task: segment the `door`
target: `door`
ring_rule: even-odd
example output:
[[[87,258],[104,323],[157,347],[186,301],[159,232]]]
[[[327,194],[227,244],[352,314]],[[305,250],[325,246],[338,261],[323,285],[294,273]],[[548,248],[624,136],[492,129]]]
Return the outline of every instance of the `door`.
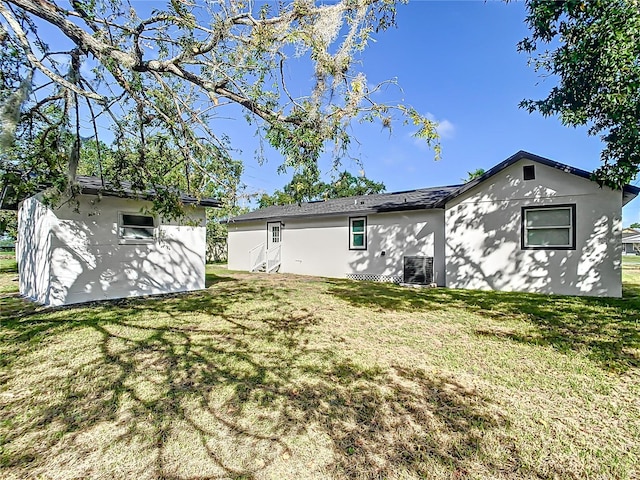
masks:
[[[267,249],[270,249],[280,244],[282,235],[282,230],[280,222],[267,222]]]

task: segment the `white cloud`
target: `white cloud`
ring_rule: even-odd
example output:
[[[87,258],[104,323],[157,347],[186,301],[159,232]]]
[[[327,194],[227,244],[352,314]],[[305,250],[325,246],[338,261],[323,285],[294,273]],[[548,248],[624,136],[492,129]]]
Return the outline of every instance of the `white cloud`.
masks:
[[[426,118],[432,121],[437,123],[436,130],[439,135],[441,140],[451,139],[455,137],[456,128],[454,124],[447,119],[438,120],[432,113],[426,113]],[[423,151],[427,151],[431,150],[427,143],[424,139],[419,138],[411,136],[413,144]]]
[[[447,119],[438,120],[436,116],[431,113],[427,113],[426,116],[428,119],[437,123],[436,132],[440,135],[441,139],[450,139],[454,137],[455,133],[455,125]]]
[[[421,150],[424,151],[429,151],[431,148],[424,139],[411,135],[412,140],[413,144]]]
[[[455,127],[453,123],[446,119],[438,122],[438,127],[437,125],[436,130],[442,139],[448,139],[452,138],[455,134]]]

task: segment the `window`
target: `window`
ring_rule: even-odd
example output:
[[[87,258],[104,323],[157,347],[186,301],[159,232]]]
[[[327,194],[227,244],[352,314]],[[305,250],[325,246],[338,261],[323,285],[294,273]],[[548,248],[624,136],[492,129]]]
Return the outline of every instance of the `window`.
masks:
[[[279,243],[280,241],[280,226],[278,225],[273,225],[272,228],[272,240],[271,238],[272,243]]]
[[[576,210],[575,203],[571,205],[563,205],[544,207],[522,207],[522,249],[575,249],[576,239],[575,225],[576,215]]]
[[[526,180],[531,180],[535,179],[535,166],[533,165],[528,165],[523,167],[523,179]]]
[[[366,217],[353,217],[349,219],[350,227],[350,241],[349,248],[352,250],[366,250],[367,246],[366,231]]]
[[[145,243],[153,241],[155,238],[155,220],[153,216],[149,215],[138,214],[120,213],[119,220],[119,238],[126,243]]]

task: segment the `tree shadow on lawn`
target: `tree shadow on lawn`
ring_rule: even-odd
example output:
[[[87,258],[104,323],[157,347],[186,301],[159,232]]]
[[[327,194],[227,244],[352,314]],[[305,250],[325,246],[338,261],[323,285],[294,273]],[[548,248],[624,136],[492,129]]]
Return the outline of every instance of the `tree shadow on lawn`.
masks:
[[[219,274],[208,271],[205,274],[205,287],[208,288],[214,285],[222,282],[237,281],[230,276],[224,275]]]
[[[94,317],[103,319],[106,311],[115,308],[137,310],[144,310],[167,311],[171,309],[184,312],[198,310],[198,305],[205,304],[209,309],[217,303],[211,302],[208,294],[201,292],[152,295],[144,297],[98,301],[58,307],[46,307],[25,299],[17,292],[0,293],[0,317],[4,330],[16,328],[22,331],[18,340],[34,338],[41,331],[56,333],[77,327],[72,321],[86,322],[90,318]],[[206,278],[207,288],[223,282],[237,282],[234,278],[207,273]],[[218,303],[217,308],[221,308]]]
[[[18,273],[17,264],[15,253],[9,254],[0,252],[0,273]]]
[[[3,357],[8,357],[2,372],[3,394],[0,398],[0,469],[15,476],[99,476],[107,459],[116,464],[123,477],[150,476],[156,478],[212,477],[253,478],[268,468],[280,468],[295,447],[295,439],[317,430],[310,442],[327,443],[329,454],[322,471],[339,476],[381,478],[403,474],[427,476],[438,470],[463,477],[485,455],[484,473],[504,473],[505,463],[518,468],[516,447],[510,448],[506,461],[491,461],[497,454],[482,442],[489,431],[509,426],[489,399],[451,378],[399,365],[387,370],[358,364],[336,349],[308,347],[314,326],[323,321],[322,312],[304,312],[290,302],[287,289],[227,281],[220,282],[207,291],[161,299],[151,298],[35,312],[23,319],[2,314]],[[309,473],[301,463],[299,471]]]
[[[17,263],[14,261],[10,261],[6,262],[0,262],[0,273],[17,273]]]
[[[494,330],[489,326],[476,329],[476,334],[500,337],[535,345],[549,345],[562,352],[587,350],[589,357],[606,370],[621,373],[640,366],[640,285],[625,285],[623,299],[607,298],[559,296],[510,292],[462,290],[444,288],[428,289],[409,288],[396,285],[344,280],[328,280],[330,293],[354,305],[380,311],[434,311],[454,309],[469,311],[498,321],[520,319],[532,328],[521,331]]]

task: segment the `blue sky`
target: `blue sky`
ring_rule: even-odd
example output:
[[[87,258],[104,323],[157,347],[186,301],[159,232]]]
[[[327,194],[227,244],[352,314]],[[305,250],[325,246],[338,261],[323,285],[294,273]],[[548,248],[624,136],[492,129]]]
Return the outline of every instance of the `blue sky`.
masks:
[[[556,117],[545,118],[518,108],[518,103],[525,98],[543,98],[555,83],[552,78],[544,79],[527,65],[528,57],[516,51],[516,44],[529,33],[524,21],[525,11],[523,2],[481,1],[414,1],[398,8],[398,27],[377,35],[361,57],[362,68],[371,84],[395,77],[403,91],[389,89],[384,100],[402,100],[441,122],[442,159],[434,162],[433,152],[411,137],[409,130],[398,128],[391,135],[376,125],[354,126],[354,134],[361,144],[354,151],[362,160],[366,175],[373,180],[384,182],[389,192],[430,186],[460,183],[466,172],[481,168],[488,169],[519,150],[524,150],[591,171],[598,166],[602,144],[597,137],[589,137],[584,129],[565,128]],[[255,139],[247,137],[240,146],[246,167],[243,179],[251,191],[271,192],[287,183],[291,175],[278,175],[276,171],[281,159],[273,152],[266,164],[260,165],[252,158]],[[640,200],[634,200],[623,211],[624,226],[640,220]],[[357,163],[348,161],[343,165],[355,173],[361,170]],[[330,171],[329,163],[324,161],[324,171]],[[295,79],[296,71],[288,74]]]

